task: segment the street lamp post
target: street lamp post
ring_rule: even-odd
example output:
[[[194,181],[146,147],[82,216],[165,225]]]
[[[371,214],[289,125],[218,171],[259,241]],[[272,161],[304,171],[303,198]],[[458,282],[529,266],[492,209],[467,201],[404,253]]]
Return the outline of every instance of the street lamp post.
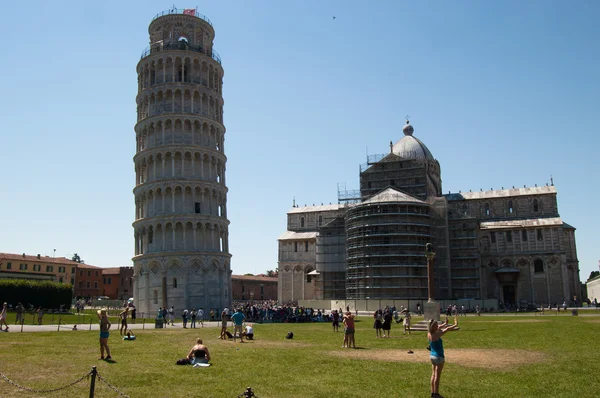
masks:
[[[428,288],[428,302],[431,303],[435,302],[434,282],[433,267],[435,257],[435,253],[433,250],[433,245],[430,243],[426,243],[426,253],[425,255],[427,259],[427,266]]]
[[[427,243],[425,247],[425,254],[427,261],[428,294],[428,301],[424,305],[424,319],[427,320],[433,319],[439,321],[440,319],[440,304],[435,301],[435,293],[434,272],[433,265],[434,267],[435,253],[433,244]]]

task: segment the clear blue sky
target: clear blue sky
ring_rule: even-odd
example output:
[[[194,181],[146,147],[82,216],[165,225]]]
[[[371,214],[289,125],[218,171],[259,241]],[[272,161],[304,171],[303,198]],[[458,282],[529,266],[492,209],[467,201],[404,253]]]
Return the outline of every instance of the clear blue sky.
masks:
[[[295,195],[298,205],[337,202],[337,182],[358,189],[358,165],[365,162],[365,154],[387,153],[389,141],[401,139],[405,114],[409,114],[417,137],[424,141],[442,166],[443,191],[474,190],[548,183],[552,174],[558,191],[559,211],[564,221],[575,226],[582,280],[599,267],[598,228],[599,169],[597,162],[600,97],[600,2],[518,1],[269,1],[201,1],[197,8],[211,19],[216,30],[215,48],[223,58],[228,196],[233,273],[260,273],[277,267],[277,238],[286,228],[286,214]],[[3,3],[3,21],[0,28],[4,43],[0,56],[2,131],[0,230],[0,251],[18,253],[70,256],[76,251],[87,263],[102,266],[130,265],[133,254],[134,180],[136,66],[142,50],[148,45],[147,26],[155,14],[171,7],[171,3],[154,1],[16,2]],[[197,5],[177,3],[179,9]]]

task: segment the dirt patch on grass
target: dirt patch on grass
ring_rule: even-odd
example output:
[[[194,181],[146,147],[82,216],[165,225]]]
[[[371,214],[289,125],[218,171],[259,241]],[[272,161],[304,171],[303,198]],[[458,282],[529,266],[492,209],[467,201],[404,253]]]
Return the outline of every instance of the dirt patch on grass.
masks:
[[[255,347],[283,348],[294,347],[294,348],[311,346],[311,343],[301,342],[303,343],[285,340],[277,341],[260,340],[256,340],[246,341],[240,345],[251,345]],[[234,343],[237,344],[239,343]]]
[[[467,367],[482,368],[493,370],[502,370],[514,368],[516,366],[543,362],[546,358],[544,354],[540,352],[521,350],[510,350],[494,349],[490,350],[474,349],[451,349],[446,352],[446,359],[449,363]],[[430,363],[429,355],[429,351],[425,350],[414,350],[413,355],[404,350],[351,350],[345,349],[340,351],[331,351],[330,355],[355,359],[372,360],[376,360],[390,362],[403,362]]]
[[[511,320],[491,321],[470,321],[469,323],[521,323],[540,323],[549,322],[549,320],[533,319],[522,319],[518,320]]]

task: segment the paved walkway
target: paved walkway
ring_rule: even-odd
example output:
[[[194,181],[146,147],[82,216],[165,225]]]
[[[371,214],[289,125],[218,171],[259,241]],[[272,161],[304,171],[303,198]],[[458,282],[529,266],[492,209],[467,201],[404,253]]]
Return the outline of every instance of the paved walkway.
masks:
[[[21,325],[9,325],[9,332],[54,332],[58,331],[65,332],[73,332],[73,324],[54,325],[49,324],[47,325],[23,325],[21,331]],[[147,330],[155,329],[154,321],[147,320],[145,324],[141,322],[134,323],[128,323],[128,329],[135,330],[149,329]],[[78,324],[77,327],[78,331],[99,331],[99,322],[94,322],[91,324]],[[174,327],[170,325],[160,330],[174,330],[183,329],[183,324],[180,322],[176,322]],[[220,328],[220,322],[204,322],[204,328]],[[112,324],[110,331],[113,333],[118,332],[120,326],[116,322]],[[197,329],[201,329],[202,325],[197,322],[196,326]]]
[[[21,327],[20,325],[9,325],[9,332],[52,332],[54,331],[69,332],[73,331],[73,324],[63,324],[59,326],[58,324],[37,325],[26,324]],[[506,313],[482,313],[481,317],[497,317],[510,316],[527,317],[572,316],[571,310],[576,308],[568,308],[567,312],[561,311],[557,314],[556,309],[550,310],[546,309],[543,315],[539,312],[530,312],[516,313],[512,312]],[[142,330],[146,329],[151,330],[155,330],[155,324],[153,319],[146,319],[145,322],[139,318],[136,324],[128,322],[128,329],[135,330]],[[578,308],[579,316],[600,316],[600,309],[592,308],[582,308]],[[78,331],[99,331],[99,325],[96,320],[90,324],[77,324]],[[204,321],[204,328],[220,328],[221,322],[219,321]],[[170,325],[160,330],[174,330],[183,329],[182,321],[177,320],[174,327]],[[120,326],[115,320],[111,328],[112,333],[118,332]],[[359,311],[359,316],[363,316],[368,317],[372,316],[372,312],[363,311]],[[469,312],[468,317],[475,317],[475,314]],[[202,325],[197,322],[197,329],[201,329]],[[413,314],[413,321],[420,317]],[[446,314],[441,314],[442,318]]]

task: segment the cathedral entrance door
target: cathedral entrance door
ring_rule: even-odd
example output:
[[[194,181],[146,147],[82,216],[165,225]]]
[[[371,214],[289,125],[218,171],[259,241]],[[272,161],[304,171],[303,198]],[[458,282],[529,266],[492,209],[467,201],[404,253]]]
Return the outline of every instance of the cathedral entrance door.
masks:
[[[515,293],[515,286],[513,285],[503,285],[503,293],[504,301],[505,305],[515,305],[515,298],[516,300]]]

